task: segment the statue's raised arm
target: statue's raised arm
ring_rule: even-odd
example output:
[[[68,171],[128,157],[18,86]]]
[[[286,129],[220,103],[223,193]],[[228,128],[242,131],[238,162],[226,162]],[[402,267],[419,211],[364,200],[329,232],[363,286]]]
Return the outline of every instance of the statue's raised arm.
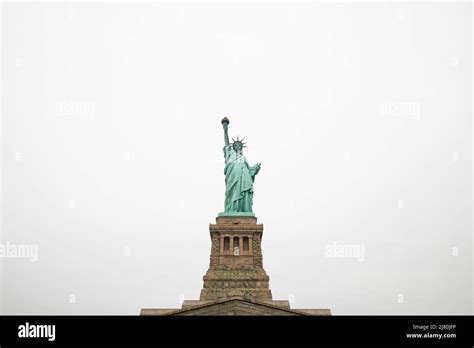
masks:
[[[229,146],[228,126],[229,124],[229,119],[226,117],[224,117],[221,122],[223,126],[224,130],[224,139],[226,147],[228,144]]]

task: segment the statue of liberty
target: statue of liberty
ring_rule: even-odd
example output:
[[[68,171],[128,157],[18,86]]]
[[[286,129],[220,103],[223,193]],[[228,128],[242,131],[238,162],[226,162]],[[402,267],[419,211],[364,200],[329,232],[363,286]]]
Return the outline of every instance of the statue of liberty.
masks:
[[[259,172],[261,165],[260,163],[250,167],[242,152],[245,146],[244,139],[237,138],[236,140],[232,138],[233,142],[231,144],[229,141],[228,131],[229,119],[225,117],[222,121],[224,132],[224,138],[225,144],[224,148],[225,166],[224,170],[226,187],[225,198],[225,211],[218,215],[254,215],[252,211],[253,199],[253,183],[255,179],[255,175]]]

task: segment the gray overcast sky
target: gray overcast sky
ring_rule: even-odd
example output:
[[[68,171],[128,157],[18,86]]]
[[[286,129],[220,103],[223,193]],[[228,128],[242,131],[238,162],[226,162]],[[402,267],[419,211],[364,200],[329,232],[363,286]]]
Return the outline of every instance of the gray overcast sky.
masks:
[[[2,13],[2,243],[38,245],[38,260],[2,258],[2,313],[11,314],[138,314],[141,307],[177,307],[182,299],[197,299],[209,261],[210,245],[208,226],[223,208],[224,193],[222,116],[230,117],[230,134],[244,136],[249,143],[245,153],[250,163],[263,163],[255,184],[254,211],[265,228],[263,243],[264,263],[275,299],[289,299],[295,308],[330,308],[334,314],[453,314],[472,313],[472,151],[471,94],[472,62],[471,3],[329,3],[279,4],[57,3],[3,3]],[[359,247],[359,258],[332,253],[336,248]]]

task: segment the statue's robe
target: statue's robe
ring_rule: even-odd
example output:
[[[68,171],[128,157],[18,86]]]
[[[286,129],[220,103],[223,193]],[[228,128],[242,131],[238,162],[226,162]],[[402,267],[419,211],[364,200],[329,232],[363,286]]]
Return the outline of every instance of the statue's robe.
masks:
[[[225,166],[224,172],[225,176],[226,189],[225,200],[225,212],[252,212],[253,192],[253,182],[258,170],[256,166],[250,167],[246,159],[243,155],[238,153],[233,149],[231,144],[224,146]]]

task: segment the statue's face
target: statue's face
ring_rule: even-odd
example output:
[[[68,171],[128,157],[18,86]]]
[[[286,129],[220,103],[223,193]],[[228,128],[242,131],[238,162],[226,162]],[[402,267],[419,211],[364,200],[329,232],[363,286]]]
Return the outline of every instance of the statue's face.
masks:
[[[242,147],[242,143],[237,141],[238,142],[234,142],[233,145],[233,149],[236,151],[241,151],[243,146]]]

